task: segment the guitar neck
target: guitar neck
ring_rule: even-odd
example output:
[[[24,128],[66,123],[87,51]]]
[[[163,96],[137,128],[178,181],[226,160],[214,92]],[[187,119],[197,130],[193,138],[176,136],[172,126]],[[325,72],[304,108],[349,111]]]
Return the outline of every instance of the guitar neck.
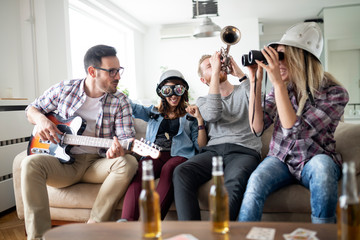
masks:
[[[103,148],[110,148],[113,142],[113,140],[111,139],[99,138],[87,136],[76,135],[66,134],[63,140],[63,143],[69,145],[74,145],[87,146]],[[119,142],[124,149],[129,149],[129,141],[125,140],[120,140]]]

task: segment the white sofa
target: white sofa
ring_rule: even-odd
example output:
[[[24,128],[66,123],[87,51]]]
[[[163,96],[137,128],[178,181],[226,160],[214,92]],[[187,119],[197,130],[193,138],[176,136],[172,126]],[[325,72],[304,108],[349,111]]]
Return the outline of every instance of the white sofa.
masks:
[[[54,225],[63,223],[63,221],[84,222],[89,218],[90,211],[100,186],[100,184],[79,183],[66,188],[58,189],[52,187],[48,187],[51,216]],[[296,184],[281,189],[270,195],[266,201],[263,213],[263,221],[303,221],[307,222],[311,221],[310,216],[311,211],[310,204],[310,194],[308,190],[300,185]],[[360,124],[351,124],[341,122],[338,127],[335,133],[335,138],[337,141],[337,151],[341,153],[344,161],[355,161],[356,165],[358,186],[360,183]],[[24,219],[23,205],[20,188],[20,164],[22,160],[26,155],[26,151],[23,151],[15,157],[13,164],[13,168],[14,188],[18,218]],[[211,182],[209,181],[199,189],[198,196],[202,213],[202,218],[207,220],[209,215],[208,198],[208,194]],[[140,138],[145,136],[146,128],[146,122],[136,119],[135,126],[137,133],[136,138]],[[263,158],[268,151],[268,147],[272,129],[267,129],[262,137],[263,146],[262,151]],[[177,218],[175,205],[173,204],[165,220],[169,219],[173,220]],[[121,215],[122,201],[119,202],[112,220],[119,219]]]

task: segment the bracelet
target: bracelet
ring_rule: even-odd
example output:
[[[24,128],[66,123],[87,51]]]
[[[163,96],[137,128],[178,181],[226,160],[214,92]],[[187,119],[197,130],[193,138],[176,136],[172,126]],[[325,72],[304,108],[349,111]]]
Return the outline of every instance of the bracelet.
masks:
[[[247,76],[245,75],[239,79],[239,82],[241,82],[247,78]]]
[[[206,128],[205,127],[204,125],[199,125],[198,128],[198,130],[202,130]]]

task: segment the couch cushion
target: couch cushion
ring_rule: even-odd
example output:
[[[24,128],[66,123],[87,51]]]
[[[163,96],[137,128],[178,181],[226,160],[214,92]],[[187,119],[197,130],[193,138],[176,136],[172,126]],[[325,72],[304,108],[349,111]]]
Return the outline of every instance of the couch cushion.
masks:
[[[261,155],[262,159],[264,159],[267,155],[269,151],[269,146],[271,138],[273,131],[273,125],[270,126],[270,127],[266,129],[261,137],[262,144]]]
[[[135,138],[138,139],[145,138],[146,134],[147,122],[143,121],[142,119],[134,118],[135,128],[136,133]]]
[[[310,204],[310,193],[308,189],[299,184],[293,184],[280,189],[269,195],[265,202],[264,210],[262,211],[269,213],[282,213],[286,212],[299,213],[311,213]],[[209,210],[208,199],[208,195],[212,182],[211,180],[199,187],[198,195],[200,210]]]
[[[310,191],[302,185],[298,184],[292,184],[282,188],[274,192],[267,197],[264,207],[263,212],[266,213],[281,213],[285,212],[298,213],[311,213],[310,200]]]
[[[343,162],[344,161],[354,161],[356,165],[356,175],[360,175],[360,163],[359,159],[360,153],[360,142],[359,144],[360,136],[360,129],[359,124],[355,124],[340,122],[335,132],[336,146],[336,151],[342,155]]]

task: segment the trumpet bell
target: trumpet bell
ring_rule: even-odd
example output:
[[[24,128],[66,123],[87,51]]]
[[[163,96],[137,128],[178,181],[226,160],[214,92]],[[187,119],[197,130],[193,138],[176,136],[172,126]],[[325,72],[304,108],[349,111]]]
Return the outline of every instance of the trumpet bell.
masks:
[[[239,29],[233,26],[227,26],[223,28],[220,34],[221,40],[227,45],[234,45],[238,43],[240,41],[241,37],[241,33]]]

